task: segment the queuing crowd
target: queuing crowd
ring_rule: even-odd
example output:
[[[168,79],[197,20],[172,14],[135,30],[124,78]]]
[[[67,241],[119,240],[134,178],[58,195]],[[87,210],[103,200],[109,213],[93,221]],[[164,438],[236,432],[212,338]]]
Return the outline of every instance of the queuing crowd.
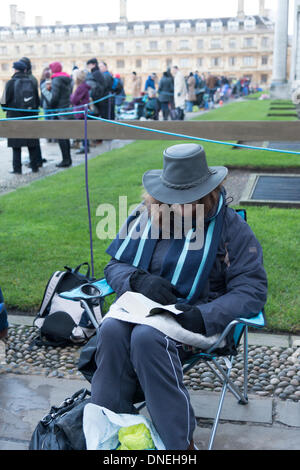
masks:
[[[24,57],[13,64],[14,74],[7,83],[0,103],[7,114],[7,118],[20,118],[24,117],[36,119],[39,107],[43,108],[44,119],[84,119],[83,109],[86,105],[94,116],[109,120],[122,119],[151,119],[158,120],[161,112],[162,119],[183,120],[186,112],[192,112],[195,107],[209,109],[217,103],[221,104],[231,98],[248,95],[252,90],[250,81],[246,76],[239,80],[231,80],[223,76],[219,77],[209,73],[200,75],[197,71],[185,76],[176,65],[162,73],[161,79],[156,73],[150,74],[144,84],[134,70],[131,75],[130,83],[126,83],[127,91],[132,100],[126,101],[127,96],[124,89],[124,83],[119,74],[111,74],[105,61],[99,61],[95,58],[88,60],[84,70],[74,67],[71,74],[64,72],[61,62],[54,62],[44,69],[40,81],[33,75],[30,58]],[[7,143],[13,152],[13,173],[22,174],[21,148],[27,146],[30,158],[30,166],[33,172],[38,172],[44,162],[41,153],[39,139],[30,139],[10,138]],[[72,165],[71,152],[71,144],[69,139],[59,139],[58,142],[63,160],[56,166],[64,168]],[[69,110],[73,112],[67,115],[55,115]],[[84,153],[84,141],[77,153]]]

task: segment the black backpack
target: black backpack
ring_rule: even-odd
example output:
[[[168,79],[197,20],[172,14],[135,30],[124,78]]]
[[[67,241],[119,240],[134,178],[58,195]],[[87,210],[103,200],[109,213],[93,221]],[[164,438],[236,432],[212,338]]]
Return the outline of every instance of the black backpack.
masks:
[[[65,266],[66,271],[56,271],[50,278],[47,284],[39,311],[33,323],[39,330],[39,336],[34,339],[32,345],[43,346],[58,346],[63,347],[68,345],[85,344],[95,333],[95,328],[86,312],[79,301],[62,298],[59,294],[96,280],[90,277],[90,268],[88,263],[83,263],[74,269]],[[89,305],[94,314],[97,323],[101,323],[102,315],[101,311],[102,303],[101,299],[97,305]],[[87,265],[87,272],[85,275],[80,272],[81,267]]]
[[[104,87],[96,80],[92,78],[89,78],[86,82],[91,88],[90,92],[90,96],[94,102],[100,99],[104,96]]]
[[[36,96],[37,94],[34,85],[32,81],[29,77],[24,77],[22,78],[18,78],[14,79],[14,94],[13,107],[20,109],[37,109],[38,105]]]

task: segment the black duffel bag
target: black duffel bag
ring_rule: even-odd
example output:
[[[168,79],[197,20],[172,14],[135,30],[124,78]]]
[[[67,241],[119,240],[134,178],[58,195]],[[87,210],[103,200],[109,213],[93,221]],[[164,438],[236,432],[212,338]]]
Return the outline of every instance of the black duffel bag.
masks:
[[[86,404],[90,402],[90,392],[86,389],[81,389],[70,398],[65,399],[63,403],[58,407],[52,406],[50,411],[38,424],[32,436],[28,450],[86,450],[86,443],[83,428],[83,411]]]

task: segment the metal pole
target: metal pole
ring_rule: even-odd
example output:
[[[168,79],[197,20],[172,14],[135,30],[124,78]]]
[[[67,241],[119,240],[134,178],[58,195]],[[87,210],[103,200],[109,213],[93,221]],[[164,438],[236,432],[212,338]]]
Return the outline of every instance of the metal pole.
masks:
[[[89,225],[90,247],[91,265],[92,273],[92,277],[94,277],[94,265],[93,250],[92,227],[91,217],[90,202],[89,192],[88,175],[88,134],[87,130],[88,112],[88,105],[86,105],[84,109],[84,137],[85,159],[85,177],[86,191],[87,203],[88,213]]]

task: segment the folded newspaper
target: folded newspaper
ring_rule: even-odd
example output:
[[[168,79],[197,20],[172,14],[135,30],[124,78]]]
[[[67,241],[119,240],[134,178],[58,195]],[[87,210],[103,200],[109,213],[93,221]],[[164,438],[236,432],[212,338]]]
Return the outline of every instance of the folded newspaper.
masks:
[[[217,341],[220,335],[215,335],[208,337],[201,334],[195,333],[185,329],[176,321],[175,315],[183,314],[180,310],[176,309],[174,305],[163,305],[153,301],[142,294],[128,291],[118,298],[116,302],[112,304],[109,311],[105,316],[103,322],[108,318],[112,318],[136,324],[141,324],[150,326],[160,331],[169,337],[183,344],[193,346],[202,350],[208,349]],[[222,348],[225,344],[224,340],[220,345]]]

